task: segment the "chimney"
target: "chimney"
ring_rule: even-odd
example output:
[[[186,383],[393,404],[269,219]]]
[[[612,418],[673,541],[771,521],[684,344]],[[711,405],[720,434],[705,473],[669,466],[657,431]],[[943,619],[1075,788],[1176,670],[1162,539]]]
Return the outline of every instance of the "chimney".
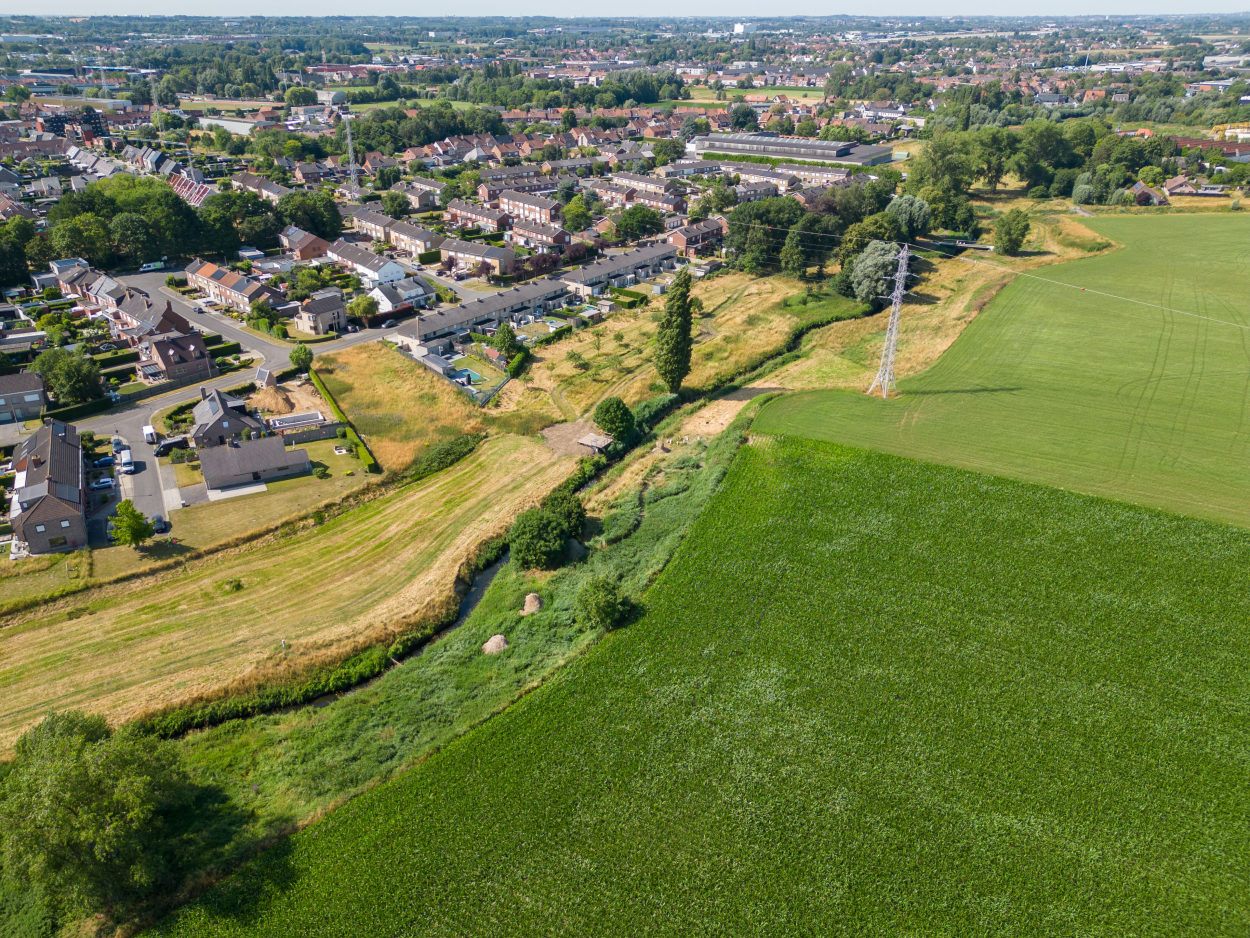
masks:
[[[201,401],[207,399],[208,395],[208,392],[205,386],[200,386]]]

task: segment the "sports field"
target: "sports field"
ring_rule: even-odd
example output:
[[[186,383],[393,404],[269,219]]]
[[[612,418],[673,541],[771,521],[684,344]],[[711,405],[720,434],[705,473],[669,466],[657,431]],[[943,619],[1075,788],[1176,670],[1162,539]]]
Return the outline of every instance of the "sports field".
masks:
[[[1240,936],[1250,930],[1245,771],[1249,594],[1250,532],[960,470],[796,438],[760,439],[740,453],[721,490],[646,599],[646,617],[607,638],[514,706],[389,784],[373,789],[252,864],[155,930],[162,936],[723,935],[1169,935]]]
[[[1021,276],[1002,291],[929,370],[899,382],[900,396],[888,402],[853,391],[814,391],[777,400],[764,409],[755,426],[761,432],[794,433],[1038,482],[1250,526],[1250,218],[1228,215],[1087,218],[1087,226],[1124,247],[1109,254],[1031,271],[1063,286]]]

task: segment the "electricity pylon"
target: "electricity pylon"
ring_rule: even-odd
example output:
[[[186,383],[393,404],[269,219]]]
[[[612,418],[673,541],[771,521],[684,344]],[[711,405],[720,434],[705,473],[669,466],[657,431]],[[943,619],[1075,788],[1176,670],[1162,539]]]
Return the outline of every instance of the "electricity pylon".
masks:
[[[897,390],[894,374],[894,363],[902,301],[906,291],[906,281],[909,256],[909,247],[904,244],[898,256],[898,265],[894,279],[895,285],[891,298],[892,304],[879,370],[867,393],[872,394],[874,390],[880,387],[883,399],[887,399],[889,390],[893,388]]]

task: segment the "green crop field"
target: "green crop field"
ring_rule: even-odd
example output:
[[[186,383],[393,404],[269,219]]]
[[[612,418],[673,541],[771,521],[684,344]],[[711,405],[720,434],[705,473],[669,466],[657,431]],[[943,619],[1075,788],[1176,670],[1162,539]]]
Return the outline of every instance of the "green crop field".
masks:
[[[991,476],[798,438],[762,438],[740,452],[718,494],[646,598],[646,616],[602,641],[515,705],[390,783],[373,789],[262,857],[155,929],[162,936],[696,935],[1237,935],[1250,931],[1246,716],[1250,532]]]
[[[1078,288],[1019,277],[999,294],[930,370],[899,382],[900,396],[888,402],[851,391],[815,391],[775,401],[760,414],[757,431],[799,434],[1058,486],[1241,525],[1250,525],[1250,269],[1250,219],[1227,213],[1219,216],[1110,217],[1084,220],[1092,230],[1125,246],[1109,254],[1035,271],[1037,275]],[[1171,312],[1114,297],[1125,297],[1187,313]]]

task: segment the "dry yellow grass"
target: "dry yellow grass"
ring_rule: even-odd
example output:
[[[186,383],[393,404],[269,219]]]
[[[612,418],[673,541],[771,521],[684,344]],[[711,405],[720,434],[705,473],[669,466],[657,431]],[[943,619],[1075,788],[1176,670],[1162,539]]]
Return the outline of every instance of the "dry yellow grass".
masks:
[[[504,531],[517,512],[540,499],[572,471],[573,462],[526,438],[508,435],[491,438],[463,462],[425,481],[369,502],[324,524],[288,537],[276,536],[190,563],[183,568],[85,592],[0,622],[0,748],[8,748],[19,733],[50,709],[84,708],[120,721],[143,711],[214,692],[253,671],[275,669],[386,637],[427,610],[448,602],[459,566],[479,543]]]
[[[616,395],[632,404],[659,393],[650,344],[658,326],[652,317],[663,309],[659,296],[645,309],[615,313],[602,325],[577,332],[562,341],[538,350],[532,368],[532,386],[546,390],[567,418],[572,419],[590,412],[602,397]],[[725,374],[735,373],[759,352],[779,346],[797,319],[780,305],[785,298],[802,291],[802,284],[790,278],[776,277],[757,278],[741,273],[732,273],[695,286],[694,295],[702,299],[707,316],[696,319],[697,337],[687,387],[704,387]],[[566,357],[571,351],[581,356],[588,366],[584,371]]]
[[[385,469],[401,469],[411,463],[422,447],[468,432],[479,432],[484,429],[480,408],[449,382],[435,375],[418,363],[379,343],[364,343],[317,358],[315,366],[326,387],[365,439],[375,456]]]
[[[412,462],[423,447],[467,433],[488,429],[530,435],[560,419],[560,413],[543,393],[527,392],[525,385],[511,382],[484,409],[447,381],[389,345],[381,343],[366,343],[317,358],[317,372],[385,469],[401,469]]]

